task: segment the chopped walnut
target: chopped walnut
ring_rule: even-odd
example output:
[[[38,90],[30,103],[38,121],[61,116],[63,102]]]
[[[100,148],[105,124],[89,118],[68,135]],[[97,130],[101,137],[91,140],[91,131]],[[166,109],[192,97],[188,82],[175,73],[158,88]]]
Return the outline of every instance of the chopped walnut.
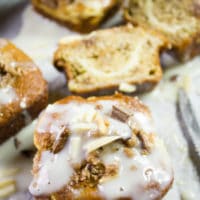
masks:
[[[69,133],[69,129],[65,126],[64,125],[59,136],[59,138],[56,138],[56,139],[53,144],[52,148],[52,152],[55,154],[62,150],[66,142],[70,132]]]
[[[118,168],[117,164],[111,164],[107,166],[106,167],[105,176],[114,176],[118,174],[118,172],[119,168]]]
[[[95,151],[89,154],[88,155],[86,159],[86,161],[90,163],[97,164],[100,162],[99,158],[100,152],[99,151]]]
[[[147,154],[150,153],[152,147],[153,139],[153,135],[151,134],[147,134],[141,131],[137,133],[137,135],[141,142],[143,150],[142,152],[143,154]]]
[[[127,110],[126,109],[121,107],[122,106],[115,106],[115,104],[112,108],[112,113],[111,115],[112,117],[117,119],[123,122],[127,122],[127,121],[131,115],[131,113]]]
[[[79,169],[75,169],[75,173],[72,177],[70,184],[71,186],[76,188],[85,187],[95,187],[99,182],[99,181],[104,174],[105,172],[105,166],[100,162],[95,164],[88,162],[84,161]]]
[[[76,188],[85,187],[95,187],[99,182],[99,181],[105,173],[105,167],[101,160],[99,158],[99,151],[97,151],[90,153],[87,157],[87,159],[80,164],[77,164],[73,166],[75,171],[74,175],[72,176],[70,184],[71,186]]]
[[[107,165],[105,171],[105,173],[101,179],[100,178],[100,183],[102,183],[106,182],[110,180],[114,177],[118,175],[119,168],[117,164],[109,164],[111,165]]]
[[[133,151],[132,150],[132,149],[125,147],[124,146],[124,151],[125,155],[129,158],[132,158],[134,155]]]
[[[132,134],[132,137],[128,139],[125,143],[127,147],[135,147],[137,144],[137,138],[135,134]]]
[[[85,150],[86,154],[90,153],[100,148],[116,141],[117,140],[121,139],[121,136],[104,136],[102,137],[96,138],[89,142],[84,145],[83,148]]]

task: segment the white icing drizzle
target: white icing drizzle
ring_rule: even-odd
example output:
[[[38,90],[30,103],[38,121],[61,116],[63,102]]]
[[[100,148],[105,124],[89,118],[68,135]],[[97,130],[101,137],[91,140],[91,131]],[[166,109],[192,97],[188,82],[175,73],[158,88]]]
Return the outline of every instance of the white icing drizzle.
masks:
[[[163,189],[171,182],[172,172],[168,155],[161,141],[157,139],[155,143],[154,149],[150,154],[146,156],[142,156],[136,149],[133,149],[134,157],[130,159],[124,155],[123,150],[123,146],[119,145],[118,147],[119,149],[117,152],[113,153],[110,152],[110,147],[105,148],[103,153],[103,159],[104,163],[108,164],[119,163],[120,168],[119,169],[119,175],[109,181],[99,185],[98,189],[100,190],[103,196],[107,199],[115,199],[121,197],[132,197],[132,199],[147,200],[155,199],[158,191],[156,189],[148,190],[141,187],[147,186],[150,181],[154,181],[160,184],[160,189]],[[144,174],[146,170],[149,170],[149,173]],[[112,144],[116,146],[116,143]]]
[[[0,88],[0,105],[8,104],[13,102],[19,99],[18,98],[18,97],[15,91],[15,89],[10,86],[6,86],[8,87]]]
[[[38,195],[47,194],[51,191],[55,191],[61,189],[69,180],[72,173],[72,168],[70,165],[70,161],[71,159],[69,153],[68,146],[67,144],[63,150],[57,154],[54,154],[49,151],[46,151],[42,152],[40,160],[39,171],[38,176],[34,178],[29,188],[30,192],[34,195]]]
[[[144,131],[148,133],[153,132],[155,132],[154,128],[152,124],[153,124],[152,120],[147,116],[140,112],[135,112],[133,116],[134,117],[134,121],[136,121],[136,122],[139,126],[139,128],[144,130]]]
[[[125,139],[131,136],[131,131],[128,125],[117,120],[115,120],[108,116],[110,116],[111,115],[112,105],[114,105],[113,101],[100,101],[96,104],[103,106],[101,111],[96,110],[95,108],[95,104],[91,104],[87,103],[82,104],[75,102],[64,105],[57,104],[53,105],[49,105],[46,110],[43,114],[44,121],[41,121],[39,126],[38,127],[37,132],[40,133],[50,132],[56,136],[59,134],[62,128],[62,125],[68,125],[72,132],[79,133],[84,132],[88,129],[88,135],[92,134],[92,132],[94,132],[98,131],[98,125],[95,121],[89,121],[88,123],[88,115],[93,115],[97,114],[101,117],[100,118],[104,119],[106,118],[110,125],[108,131],[109,135],[119,135],[123,134],[123,138]],[[56,118],[53,117],[56,112]]]
[[[118,163],[119,165],[119,174],[115,178],[102,183],[97,186],[102,195],[106,199],[112,199],[120,197],[131,197],[134,199],[147,200],[152,199],[156,194],[157,190],[155,189],[145,191],[141,188],[151,180],[155,180],[160,186],[162,190],[171,180],[172,175],[171,168],[169,164],[168,156],[161,142],[156,140],[156,144],[152,152],[146,156],[141,154],[139,149],[133,148],[134,157],[130,158],[125,155],[123,145],[118,142],[118,139],[127,139],[131,137],[132,131],[128,124],[120,121],[111,117],[111,114],[113,105],[116,105],[120,102],[108,100],[102,100],[94,103],[72,102],[65,104],[57,104],[49,105],[39,121],[36,132],[42,134],[48,132],[54,135],[57,140],[65,124],[70,129],[70,135],[64,148],[59,152],[55,154],[49,151],[45,151],[41,152],[41,157],[39,163],[39,172],[34,178],[29,188],[31,193],[36,196],[50,194],[59,190],[68,184],[73,173],[74,172],[72,164],[78,163],[82,162],[91,151],[103,146],[104,148],[100,156],[105,165],[109,164]],[[151,120],[148,114],[138,112],[134,111],[133,115],[139,127],[144,130],[152,133]],[[105,120],[108,125],[106,128],[106,136],[104,132],[102,136],[94,137],[93,134],[100,133],[101,120]],[[147,176],[143,173],[148,169],[152,169],[151,174]],[[111,151],[111,146],[119,146],[118,151]],[[131,169],[132,166],[136,167],[135,170]]]

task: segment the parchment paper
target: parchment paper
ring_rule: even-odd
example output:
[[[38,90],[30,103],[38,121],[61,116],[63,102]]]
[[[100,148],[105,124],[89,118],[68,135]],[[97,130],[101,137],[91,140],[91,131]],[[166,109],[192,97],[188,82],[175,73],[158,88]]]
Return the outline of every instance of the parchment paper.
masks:
[[[166,196],[164,200],[177,200],[181,199],[192,200],[197,200],[200,196],[200,186],[195,169],[188,155],[188,149],[187,144],[179,125],[176,114],[176,104],[177,88],[181,86],[186,88],[191,99],[197,115],[200,121],[200,57],[198,57],[185,64],[180,64],[172,67],[164,71],[164,76],[161,82],[153,91],[139,96],[149,106],[152,112],[158,134],[163,139],[168,151],[171,156],[172,162],[174,169],[174,174],[175,178],[173,186]],[[48,81],[50,90],[50,101],[66,96],[68,92],[66,87],[66,83],[64,75],[55,70],[52,64],[52,57],[60,38],[69,35],[76,34],[66,28],[59,25],[55,22],[43,17],[34,11],[30,4],[25,3],[21,5],[1,19],[0,20],[0,36],[5,37],[11,40],[20,48],[33,58],[42,71],[45,78]],[[18,182],[17,186],[19,191],[23,191],[27,189],[31,178],[30,169],[31,171],[32,160],[18,156],[12,162],[6,163],[1,162],[0,167],[12,167],[16,166],[21,169],[21,173],[16,177]],[[172,81],[172,76],[176,77],[176,81]],[[21,199],[16,197],[11,200]],[[109,26],[108,22],[105,26]]]

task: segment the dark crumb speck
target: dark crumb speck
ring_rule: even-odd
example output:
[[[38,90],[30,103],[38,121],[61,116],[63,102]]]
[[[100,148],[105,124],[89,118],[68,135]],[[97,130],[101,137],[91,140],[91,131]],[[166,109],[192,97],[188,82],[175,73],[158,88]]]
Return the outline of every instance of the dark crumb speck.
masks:
[[[173,82],[177,81],[178,77],[178,76],[179,75],[175,74],[171,76],[169,80],[172,82]]]
[[[120,187],[120,191],[124,191],[123,187]]]
[[[23,150],[22,152],[21,150],[21,154],[25,157],[28,158],[32,158],[34,156],[35,152],[34,150]]]
[[[14,145],[16,149],[18,149],[21,143],[17,138],[14,138]]]

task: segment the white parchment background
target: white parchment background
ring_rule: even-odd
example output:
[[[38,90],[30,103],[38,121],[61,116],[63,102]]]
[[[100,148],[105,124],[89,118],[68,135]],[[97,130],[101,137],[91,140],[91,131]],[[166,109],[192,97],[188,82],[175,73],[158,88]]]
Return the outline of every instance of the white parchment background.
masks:
[[[140,96],[143,100],[151,109],[157,130],[158,134],[163,138],[168,151],[171,156],[174,169],[175,181],[172,189],[165,198],[165,200],[177,200],[181,199],[192,200],[197,200],[200,196],[200,186],[197,175],[191,162],[188,156],[187,148],[187,144],[179,126],[176,115],[176,105],[177,88],[182,85],[186,88],[196,110],[198,115],[200,112],[200,57],[198,57],[185,64],[179,64],[165,71],[163,79],[159,85],[151,92]],[[57,45],[59,39],[65,36],[75,34],[67,29],[46,18],[43,17],[34,11],[30,5],[25,4],[19,7],[13,12],[1,19],[0,20],[0,37],[5,37],[10,39],[19,47],[25,51],[38,65],[42,71],[45,78],[49,84],[51,95],[58,98],[66,96],[68,92],[65,86],[66,81],[64,75],[56,71],[52,65],[52,57]],[[32,163],[28,159],[17,158],[8,165],[15,165],[22,169],[21,173],[18,177],[18,187],[21,191],[27,188],[31,178],[30,171]],[[170,81],[170,77],[174,75],[178,75],[178,79],[174,82]],[[0,165],[4,165],[4,163],[0,163]]]

